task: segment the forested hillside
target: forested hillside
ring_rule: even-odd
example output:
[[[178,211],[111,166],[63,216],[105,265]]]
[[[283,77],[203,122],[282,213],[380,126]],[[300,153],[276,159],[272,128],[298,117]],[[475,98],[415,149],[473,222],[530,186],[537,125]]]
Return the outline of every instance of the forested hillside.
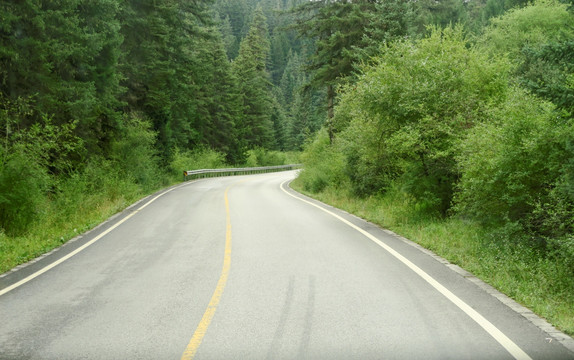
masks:
[[[0,234],[1,272],[49,250],[146,194],[179,179],[182,170],[205,167],[279,164],[290,160],[287,152],[301,152],[305,167],[298,182],[305,191],[373,206],[385,226],[461,223],[483,239],[474,247],[512,255],[494,261],[518,263],[527,270],[511,270],[526,278],[537,272],[548,282],[521,301],[551,293],[558,306],[549,311],[569,314],[563,328],[574,333],[572,313],[563,309],[574,303],[574,79],[574,17],[569,1],[549,0],[321,0],[130,0],[54,1],[26,0],[0,2]],[[390,224],[391,212],[381,204],[391,203],[401,214]]]
[[[66,191],[101,194],[117,188],[116,180],[128,187],[145,191],[165,183],[166,174],[177,174],[200,158],[236,165],[265,161],[252,154],[273,150],[296,151],[326,122],[332,137],[336,86],[355,77],[357,63],[368,61],[381,45],[399,39],[424,36],[427,25],[462,21],[477,29],[491,16],[513,6],[515,2],[483,1],[357,1],[246,0],[162,1],[97,0],[88,2],[66,0],[62,1],[5,1],[0,6],[0,129],[3,141],[0,183],[0,224],[5,234],[22,235],[39,216],[53,211],[40,209],[69,196]]]
[[[8,1],[0,3],[0,130],[2,140],[0,170],[0,226],[2,235],[24,236],[35,226],[45,227],[47,222],[64,222],[91,202],[121,201],[158,187],[190,168],[274,162],[281,162],[282,158],[264,156],[271,150],[299,149],[306,137],[320,127],[320,116],[312,114],[312,103],[299,91],[306,80],[302,67],[304,41],[296,39],[294,33],[279,29],[290,22],[277,11],[288,9],[289,4],[253,1],[132,1],[100,0],[88,1]]]

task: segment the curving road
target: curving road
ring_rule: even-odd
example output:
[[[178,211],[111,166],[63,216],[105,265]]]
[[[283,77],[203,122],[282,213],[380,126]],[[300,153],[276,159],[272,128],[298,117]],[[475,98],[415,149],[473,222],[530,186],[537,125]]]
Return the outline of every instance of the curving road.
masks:
[[[570,340],[559,333],[548,333],[533,324],[545,322],[520,314],[480,286],[467,273],[457,271],[407,241],[352,216],[294,193],[286,183],[296,175],[295,172],[208,179],[187,183],[145,199],[72,243],[28,266],[0,277],[0,359],[409,359],[574,359]]]

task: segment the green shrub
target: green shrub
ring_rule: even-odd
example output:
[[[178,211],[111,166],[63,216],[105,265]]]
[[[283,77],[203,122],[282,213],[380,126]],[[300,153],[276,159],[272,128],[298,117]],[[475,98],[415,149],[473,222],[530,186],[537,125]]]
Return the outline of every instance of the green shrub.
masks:
[[[309,191],[313,193],[317,193],[323,190],[328,186],[337,187],[341,186],[346,180],[345,170],[345,160],[343,154],[335,146],[331,144],[327,132],[323,129],[318,132],[313,142],[307,144],[301,156],[304,167],[299,176],[298,181],[302,184],[305,191]]]
[[[335,122],[337,129],[341,130],[342,148],[348,159],[349,171],[355,192],[362,197],[386,191],[392,182],[400,181],[407,192],[432,212],[437,212],[445,215],[452,202],[453,187],[459,176],[455,165],[456,143],[470,127],[483,121],[486,110],[504,99],[506,95],[508,67],[504,61],[493,60],[466,42],[461,28],[447,28],[443,30],[434,30],[429,37],[418,41],[397,42],[388,46],[376,60],[374,65],[365,67],[359,81],[344,88],[336,113]]]
[[[146,190],[155,188],[161,184],[162,176],[159,166],[159,160],[157,152],[154,146],[156,141],[157,134],[153,131],[151,123],[134,116],[126,116],[124,124],[123,133],[120,138],[113,141],[111,145],[111,158],[114,162],[113,166],[117,168],[128,180],[136,183]]]
[[[50,178],[47,173],[46,169],[40,166],[29,156],[20,150],[14,148],[10,154],[6,154],[4,150],[0,150],[0,229],[2,229],[9,235],[18,235],[24,233],[29,225],[36,219],[41,206],[45,200],[45,195],[50,185]]]
[[[138,197],[146,193],[144,185],[138,184],[130,177],[126,177],[124,169],[120,169],[114,161],[93,156],[86,164],[84,168],[65,178],[61,178],[57,185],[57,191],[50,202],[51,206],[50,212],[44,222],[58,224],[62,222],[82,222],[82,217],[97,212],[94,210],[108,203],[115,203],[127,205]],[[120,205],[117,210],[122,210]]]
[[[187,150],[175,149],[170,166],[172,176],[176,179],[180,179],[182,175],[183,171],[203,169],[222,168],[227,166],[224,154],[211,149],[203,148],[199,148],[194,150]]]
[[[248,151],[248,156],[246,162],[246,166],[250,167],[273,166],[281,165],[285,165],[287,157],[285,152],[267,150],[263,148],[256,148]]]
[[[555,0],[536,0],[531,5],[513,9],[501,16],[491,20],[491,24],[485,31],[479,42],[481,47],[492,53],[506,53],[514,60],[514,66],[520,66],[524,56],[522,51],[525,46],[536,47],[555,41],[559,42],[572,39],[573,33],[574,15],[568,11],[568,4]]]
[[[574,199],[570,191],[572,183],[570,177],[574,155],[574,147],[567,146],[572,140],[574,128],[571,120],[567,120],[559,116],[552,105],[530,96],[519,90],[515,90],[504,106],[489,113],[493,121],[476,126],[460,144],[460,154],[457,158],[461,176],[456,197],[456,208],[459,213],[469,215],[482,222],[498,226],[502,226],[508,223],[521,225],[523,230],[535,236],[550,237],[561,237],[571,233],[574,229]]]

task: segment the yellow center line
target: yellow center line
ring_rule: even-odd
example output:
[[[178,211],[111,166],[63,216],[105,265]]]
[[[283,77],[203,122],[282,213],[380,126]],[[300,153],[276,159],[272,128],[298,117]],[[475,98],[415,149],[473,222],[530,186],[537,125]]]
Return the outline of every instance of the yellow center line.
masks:
[[[228,192],[231,186],[225,190],[226,225],[226,238],[224,260],[221,274],[214,292],[203,316],[190,341],[181,357],[182,360],[190,360],[194,358],[201,343],[213,318],[227,282],[231,261],[231,247],[232,243],[230,214],[229,207]]]

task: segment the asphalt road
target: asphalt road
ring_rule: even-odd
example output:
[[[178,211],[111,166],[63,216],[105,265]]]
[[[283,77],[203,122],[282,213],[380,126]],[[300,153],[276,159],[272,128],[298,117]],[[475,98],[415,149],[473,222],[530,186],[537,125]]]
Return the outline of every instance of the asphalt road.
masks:
[[[75,241],[35,263],[0,278],[0,354],[0,359],[407,359],[574,359],[574,354],[559,341],[561,335],[550,334],[496,298],[465,276],[407,241],[352,216],[299,195],[289,189],[286,182],[295,176],[295,172],[207,179],[184,184],[144,200]]]

